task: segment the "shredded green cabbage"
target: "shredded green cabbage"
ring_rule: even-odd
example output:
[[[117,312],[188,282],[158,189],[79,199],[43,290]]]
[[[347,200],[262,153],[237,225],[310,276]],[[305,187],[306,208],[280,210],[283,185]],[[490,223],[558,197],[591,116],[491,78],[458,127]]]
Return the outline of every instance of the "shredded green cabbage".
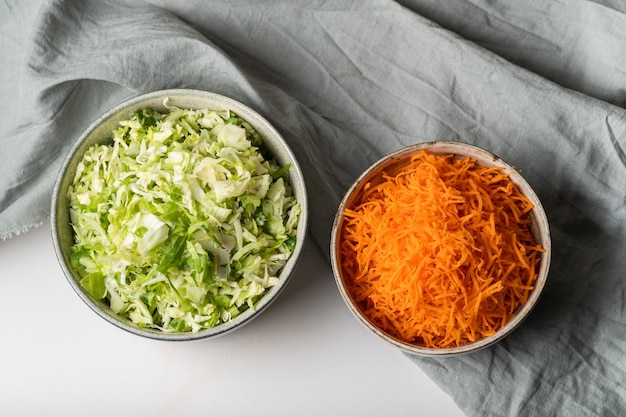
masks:
[[[294,250],[300,208],[289,185],[288,166],[281,167],[264,151],[260,135],[246,122],[232,112],[173,108],[166,114],[145,107],[114,130],[112,144],[90,147],[79,164],[69,192],[71,221],[76,236],[71,257],[72,266],[80,273],[82,287],[95,299],[106,299],[113,311],[141,327],[159,329],[166,332],[196,332],[228,321],[254,306],[267,290],[279,282],[279,273]]]

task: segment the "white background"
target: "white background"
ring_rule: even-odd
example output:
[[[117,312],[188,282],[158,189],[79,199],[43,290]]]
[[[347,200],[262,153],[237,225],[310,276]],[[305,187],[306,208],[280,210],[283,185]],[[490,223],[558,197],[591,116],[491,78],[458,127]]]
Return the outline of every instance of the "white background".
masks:
[[[215,339],[180,343],[149,340],[130,334],[111,325],[91,311],[72,290],[58,265],[52,244],[49,221],[42,226],[0,244],[0,416],[122,417],[127,416],[376,416],[386,417],[407,416],[463,417],[455,403],[413,363],[394,347],[372,335],[352,316],[339,295],[330,268],[318,247],[309,241],[294,277],[276,301],[260,316],[242,328]]]

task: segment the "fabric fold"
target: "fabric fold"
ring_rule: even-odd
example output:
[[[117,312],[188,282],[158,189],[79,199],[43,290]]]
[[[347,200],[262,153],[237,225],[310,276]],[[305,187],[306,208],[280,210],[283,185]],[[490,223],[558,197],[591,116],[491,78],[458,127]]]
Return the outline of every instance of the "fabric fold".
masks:
[[[417,13],[483,47],[564,87],[578,91],[621,107],[626,107],[626,74],[623,63],[623,57],[626,52],[626,7],[624,2],[617,0],[578,0],[571,2],[547,2],[540,0],[518,2],[503,0],[457,0],[442,2],[435,0],[399,0],[403,5]]]

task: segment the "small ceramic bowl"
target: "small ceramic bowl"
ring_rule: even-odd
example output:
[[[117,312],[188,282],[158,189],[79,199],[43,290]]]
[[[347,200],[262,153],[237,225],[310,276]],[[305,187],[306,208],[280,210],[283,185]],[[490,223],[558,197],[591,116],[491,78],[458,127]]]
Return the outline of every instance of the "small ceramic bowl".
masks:
[[[501,340],[519,326],[522,321],[527,317],[537,302],[544,287],[549,270],[551,253],[551,241],[548,222],[540,200],[520,173],[500,158],[485,150],[465,143],[446,141],[438,141],[418,144],[399,150],[384,157],[375,163],[360,176],[349,189],[341,202],[336,214],[332,230],[330,251],[333,273],[342,298],[355,317],[369,330],[387,342],[404,351],[415,355],[437,357],[470,353],[491,345]],[[489,167],[502,167],[504,172],[509,174],[510,178],[523,194],[535,205],[530,214],[532,223],[531,231],[536,242],[546,250],[541,255],[537,277],[534,287],[527,300],[504,326],[492,335],[459,347],[445,348],[430,348],[405,342],[386,333],[369,320],[356,304],[346,283],[346,279],[341,268],[340,251],[341,233],[344,220],[344,211],[352,206],[359,198],[366,184],[380,182],[382,172],[401,166],[415,154],[425,149],[433,154],[452,154],[460,158],[470,157],[475,159],[478,165]]]
[[[303,176],[297,160],[287,144],[276,129],[262,116],[247,106],[230,98],[206,91],[182,89],[175,89],[152,92],[132,98],[110,109],[91,124],[74,144],[63,163],[57,178],[52,198],[51,217],[53,243],[59,263],[71,286],[81,299],[96,313],[110,323],[133,334],[158,340],[183,341],[215,337],[239,328],[261,314],[278,296],[285,287],[294,272],[301,255],[306,236],[308,219],[307,196]],[[163,102],[167,97],[169,106],[191,109],[231,110],[251,125],[262,137],[264,146],[282,167],[290,163],[289,174],[294,196],[301,206],[301,212],[297,229],[297,242],[293,253],[279,275],[279,283],[268,290],[258,302],[255,309],[249,309],[228,322],[196,332],[171,333],[139,327],[114,313],[109,307],[108,302],[95,300],[86,293],[79,283],[80,277],[72,267],[70,261],[71,248],[74,242],[74,233],[70,224],[68,189],[73,180],[77,166],[86,150],[93,145],[112,142],[112,132],[121,120],[129,119],[136,110],[149,107],[162,112],[168,111]]]

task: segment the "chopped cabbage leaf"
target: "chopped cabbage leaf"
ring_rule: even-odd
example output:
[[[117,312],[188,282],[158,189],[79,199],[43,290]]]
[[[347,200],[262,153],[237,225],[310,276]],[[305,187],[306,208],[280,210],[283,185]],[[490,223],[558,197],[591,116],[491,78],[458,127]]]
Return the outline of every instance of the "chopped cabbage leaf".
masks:
[[[75,235],[71,263],[81,276],[80,284],[95,299],[106,299],[113,311],[140,326],[170,332],[196,332],[225,322],[254,307],[268,289],[279,283],[279,274],[294,250],[300,209],[289,184],[288,165],[280,166],[274,159],[266,159],[260,135],[246,122],[230,111],[195,110],[170,107],[168,113],[160,113],[150,108],[138,110],[131,119],[122,121],[112,133],[112,143],[90,147],[78,165],[74,180],[69,189],[70,216]]]

